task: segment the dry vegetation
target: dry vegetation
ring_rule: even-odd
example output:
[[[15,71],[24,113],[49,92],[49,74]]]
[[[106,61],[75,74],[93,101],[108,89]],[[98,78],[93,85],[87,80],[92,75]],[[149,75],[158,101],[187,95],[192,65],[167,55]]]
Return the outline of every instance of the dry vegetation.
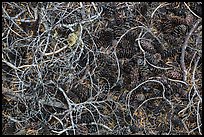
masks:
[[[157,135],[161,134],[180,135],[202,135],[202,129],[202,72],[202,2],[177,2],[171,3],[161,2],[80,2],[76,3],[66,2],[2,2],[2,9],[2,130],[2,134],[15,134],[19,135],[30,134],[44,135],[61,134],[81,134],[85,135],[104,134],[126,134],[131,135],[136,134]]]

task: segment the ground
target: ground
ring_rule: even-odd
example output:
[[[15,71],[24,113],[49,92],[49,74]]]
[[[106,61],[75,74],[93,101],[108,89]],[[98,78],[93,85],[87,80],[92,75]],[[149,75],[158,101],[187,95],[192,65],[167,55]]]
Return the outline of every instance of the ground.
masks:
[[[201,121],[202,113],[202,26],[202,2],[174,2],[170,3],[164,2],[2,2],[2,134],[33,135],[73,134],[92,135],[98,134],[103,135],[117,134],[128,135],[162,135],[166,134],[175,135],[202,135],[202,125]]]

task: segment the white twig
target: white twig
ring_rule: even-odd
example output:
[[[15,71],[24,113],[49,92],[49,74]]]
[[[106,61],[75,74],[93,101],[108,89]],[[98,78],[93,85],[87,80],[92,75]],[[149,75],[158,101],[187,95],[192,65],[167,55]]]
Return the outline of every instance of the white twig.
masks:
[[[198,19],[196,23],[194,24],[189,33],[185,39],[185,41],[182,47],[181,55],[180,60],[181,67],[183,72],[183,81],[186,81],[187,77],[187,72],[184,59],[185,55],[186,48],[188,44],[188,40],[189,40],[192,34],[195,30],[202,20],[203,19]]]
[[[157,10],[162,7],[169,5],[170,3],[163,2],[165,3],[161,4],[156,8],[155,9],[152,13],[151,16],[152,19],[154,15]]]
[[[196,14],[195,15],[195,11],[194,13],[186,3],[185,1],[184,4],[193,15],[200,19],[202,19],[202,17],[201,17]]]

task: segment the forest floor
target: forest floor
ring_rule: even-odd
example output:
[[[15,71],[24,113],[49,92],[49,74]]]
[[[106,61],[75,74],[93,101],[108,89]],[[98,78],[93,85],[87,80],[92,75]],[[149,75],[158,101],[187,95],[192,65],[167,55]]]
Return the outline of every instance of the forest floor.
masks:
[[[19,135],[40,135],[71,134],[93,135],[97,134],[104,135],[116,134],[129,135],[202,135],[202,125],[201,121],[202,113],[202,2],[174,2],[170,3],[164,2],[43,2],[2,2],[2,134]]]

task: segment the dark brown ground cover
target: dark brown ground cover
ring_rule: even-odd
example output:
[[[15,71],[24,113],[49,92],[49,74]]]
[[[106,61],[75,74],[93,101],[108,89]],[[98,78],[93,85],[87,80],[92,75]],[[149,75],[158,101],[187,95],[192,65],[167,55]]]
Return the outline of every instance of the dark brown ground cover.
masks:
[[[202,135],[202,129],[201,121],[202,113],[202,18],[202,2],[175,2],[171,3],[163,2],[82,2],[75,3],[67,2],[2,2],[2,134],[11,134],[25,135],[34,134],[38,135],[69,134],[76,134],[91,135],[100,134],[155,135],[167,134],[174,135]]]

